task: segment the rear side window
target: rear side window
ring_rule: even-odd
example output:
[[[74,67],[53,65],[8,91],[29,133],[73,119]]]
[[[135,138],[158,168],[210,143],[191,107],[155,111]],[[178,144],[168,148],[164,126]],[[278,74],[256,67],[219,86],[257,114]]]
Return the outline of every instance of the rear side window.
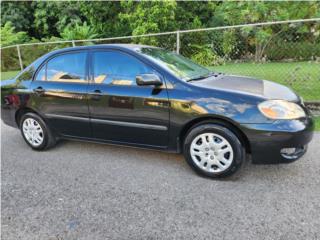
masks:
[[[121,52],[109,51],[102,51],[100,52],[94,52],[93,56],[93,60],[94,68],[93,67],[94,75],[94,79],[95,83],[107,84],[118,85],[136,85],[136,76],[140,74],[154,73],[153,69],[146,65],[142,62],[134,57]]]
[[[78,53],[71,53],[60,55],[49,60],[46,65],[43,66],[37,74],[36,80],[43,81],[67,82],[77,82],[81,83],[86,82],[86,60],[87,52],[80,52]]]

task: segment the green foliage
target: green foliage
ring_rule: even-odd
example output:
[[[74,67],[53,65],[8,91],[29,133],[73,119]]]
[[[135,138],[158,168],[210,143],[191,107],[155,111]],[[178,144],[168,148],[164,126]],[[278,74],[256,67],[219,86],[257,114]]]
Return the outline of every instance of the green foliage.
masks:
[[[1,47],[15,44],[22,43],[28,40],[28,37],[26,33],[24,32],[15,32],[15,28],[13,27],[11,22],[6,22],[4,26],[0,28],[1,42]]]
[[[35,1],[29,2],[11,1],[1,3],[2,34],[1,39],[2,46],[25,42],[44,41],[59,39],[85,39],[102,37],[103,38],[119,36],[135,35],[180,30],[259,22],[306,18],[320,17],[320,2],[315,1],[305,2],[297,2],[283,1],[279,2],[257,1],[253,2],[247,1],[234,2],[230,1],[209,2],[201,1],[192,2],[174,1]],[[218,64],[220,60],[227,61],[237,59],[259,62],[271,60],[304,59],[312,59],[319,58],[318,47],[320,32],[320,24],[305,23],[303,24],[295,24],[273,25],[261,27],[250,27],[230,30],[186,33],[180,34],[180,52],[184,55],[205,63]],[[127,43],[132,42],[159,46],[172,50],[176,49],[176,35],[165,35],[161,36],[135,38],[126,40],[108,41],[104,43],[119,42]],[[34,56],[38,56],[49,50],[71,45],[69,44],[54,44],[50,45],[22,48],[24,64],[34,60]],[[1,66],[12,69],[19,65],[16,54],[4,51]],[[204,56],[209,57],[206,61]]]
[[[210,66],[219,65],[223,63],[223,59],[220,58],[213,50],[213,49],[208,46],[198,45],[191,45],[191,47],[195,49],[194,53],[191,57],[192,60],[202,65],[206,66]]]
[[[171,1],[155,2],[134,2],[130,1],[126,2],[121,2],[123,12],[119,14],[119,18],[124,24],[128,24],[132,30],[132,34],[135,35],[157,32],[174,30],[176,29],[175,16],[176,2]]]
[[[97,37],[98,37],[98,35],[95,29],[87,25],[87,22],[84,22],[83,25],[78,25],[80,24],[76,23],[75,26],[69,26],[64,29],[62,33],[61,31],[61,37],[66,40],[70,40],[87,39],[93,39]]]
[[[225,21],[232,25],[255,22],[259,22],[283,20],[291,19],[308,18],[320,16],[319,6],[319,2],[296,2],[294,3],[286,1],[278,2],[276,4],[273,2],[264,2],[230,2],[220,5],[217,11],[221,13]],[[247,45],[255,47],[255,61],[259,61],[265,56],[265,51],[273,37],[288,28],[288,25],[276,26],[270,25],[258,28],[252,27],[243,28],[243,33],[247,38]],[[304,32],[310,30],[311,25],[303,24]],[[297,32],[302,31],[300,29],[297,29]]]
[[[34,26],[36,30],[37,37],[40,38],[46,37],[57,36],[64,31],[65,27],[71,27],[82,22],[83,15],[80,10],[79,2],[65,1],[43,1],[35,3],[34,22]]]
[[[176,2],[171,1],[155,2],[136,2],[130,1],[126,2],[122,1],[121,4],[123,11],[119,14],[119,18],[122,24],[127,26],[131,29],[132,35],[138,35],[150,33],[155,33],[165,31],[173,31],[177,28],[175,17]],[[145,44],[158,45],[157,37],[151,37],[147,38],[135,38],[135,42]]]
[[[16,31],[19,32],[21,31],[26,32],[29,36],[33,36],[35,30],[33,26],[34,16],[34,4],[31,3],[26,1],[1,1],[1,22],[4,23],[11,22]]]
[[[266,50],[266,55],[268,58],[268,60],[275,61],[290,61],[297,60],[315,60],[320,57],[320,43],[304,42],[285,42],[280,40],[269,45],[269,46]]]
[[[230,58],[232,53],[237,46],[236,43],[237,39],[236,37],[235,30],[230,30],[232,31],[224,31],[223,34],[223,38],[222,47],[223,53],[225,57],[226,58]]]
[[[87,21],[88,25],[92,26],[98,32],[101,37],[110,37],[127,35],[131,34],[130,28],[126,25],[122,24],[119,18],[119,14],[122,10],[120,2],[114,1],[81,1],[79,4],[80,11],[84,21]]]

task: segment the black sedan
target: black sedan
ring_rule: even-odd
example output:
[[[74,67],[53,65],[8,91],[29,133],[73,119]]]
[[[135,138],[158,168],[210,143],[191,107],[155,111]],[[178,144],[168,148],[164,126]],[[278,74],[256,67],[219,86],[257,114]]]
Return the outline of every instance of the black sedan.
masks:
[[[14,79],[2,82],[1,87],[1,117],[3,122],[11,126],[20,128],[23,138],[30,147],[36,150],[43,150],[52,147],[60,139],[71,139],[93,141],[156,149],[179,153],[183,153],[188,163],[196,172],[209,177],[223,177],[236,172],[250,153],[253,163],[288,163],[298,159],[306,152],[307,144],[312,140],[314,124],[300,97],[286,87],[269,81],[253,79],[248,77],[228,75],[213,72],[177,54],[158,48],[148,46],[115,44],[68,48],[52,52],[38,59],[24,70]]]

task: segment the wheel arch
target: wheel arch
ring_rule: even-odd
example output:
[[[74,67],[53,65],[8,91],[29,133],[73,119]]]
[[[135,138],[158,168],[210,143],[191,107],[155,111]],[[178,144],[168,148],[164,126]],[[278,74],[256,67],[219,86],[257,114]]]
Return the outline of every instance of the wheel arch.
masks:
[[[227,128],[233,132],[239,139],[243,146],[244,146],[246,153],[251,153],[251,148],[250,143],[247,137],[239,127],[234,123],[230,120],[224,118],[213,116],[205,116],[207,117],[202,117],[194,119],[185,124],[181,131],[180,130],[179,139],[179,149],[184,149],[182,148],[184,140],[190,130],[195,127],[203,124],[210,123],[216,124]]]
[[[42,117],[38,112],[28,107],[22,107],[18,109],[15,114],[15,120],[18,127],[20,126],[20,120],[23,115],[30,112],[33,113],[37,114],[38,116]]]

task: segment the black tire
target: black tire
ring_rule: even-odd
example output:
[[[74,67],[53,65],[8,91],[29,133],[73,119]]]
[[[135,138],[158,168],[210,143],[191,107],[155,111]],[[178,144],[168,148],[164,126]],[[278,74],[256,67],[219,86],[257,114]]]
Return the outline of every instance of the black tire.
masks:
[[[200,175],[212,178],[218,178],[225,177],[229,176],[233,174],[238,170],[245,159],[245,150],[237,136],[231,131],[227,128],[217,124],[205,123],[206,124],[196,126],[190,130],[185,138],[183,148],[183,152],[186,160],[189,165]],[[230,143],[233,153],[233,157],[232,162],[230,166],[224,170],[220,172],[212,172],[206,171],[199,167],[193,160],[190,152],[190,148],[193,141],[196,137],[204,133],[212,133],[217,134],[221,136]]]
[[[21,133],[25,141],[32,149],[37,150],[39,151],[48,149],[52,147],[56,144],[56,139],[55,137],[48,126],[39,115],[36,114],[31,112],[28,112],[21,116],[19,124]],[[37,146],[31,144],[27,139],[24,133],[23,128],[23,124],[26,119],[32,119],[36,121],[40,126],[42,128],[42,132],[44,132],[40,135],[43,137],[43,140],[41,144]]]

